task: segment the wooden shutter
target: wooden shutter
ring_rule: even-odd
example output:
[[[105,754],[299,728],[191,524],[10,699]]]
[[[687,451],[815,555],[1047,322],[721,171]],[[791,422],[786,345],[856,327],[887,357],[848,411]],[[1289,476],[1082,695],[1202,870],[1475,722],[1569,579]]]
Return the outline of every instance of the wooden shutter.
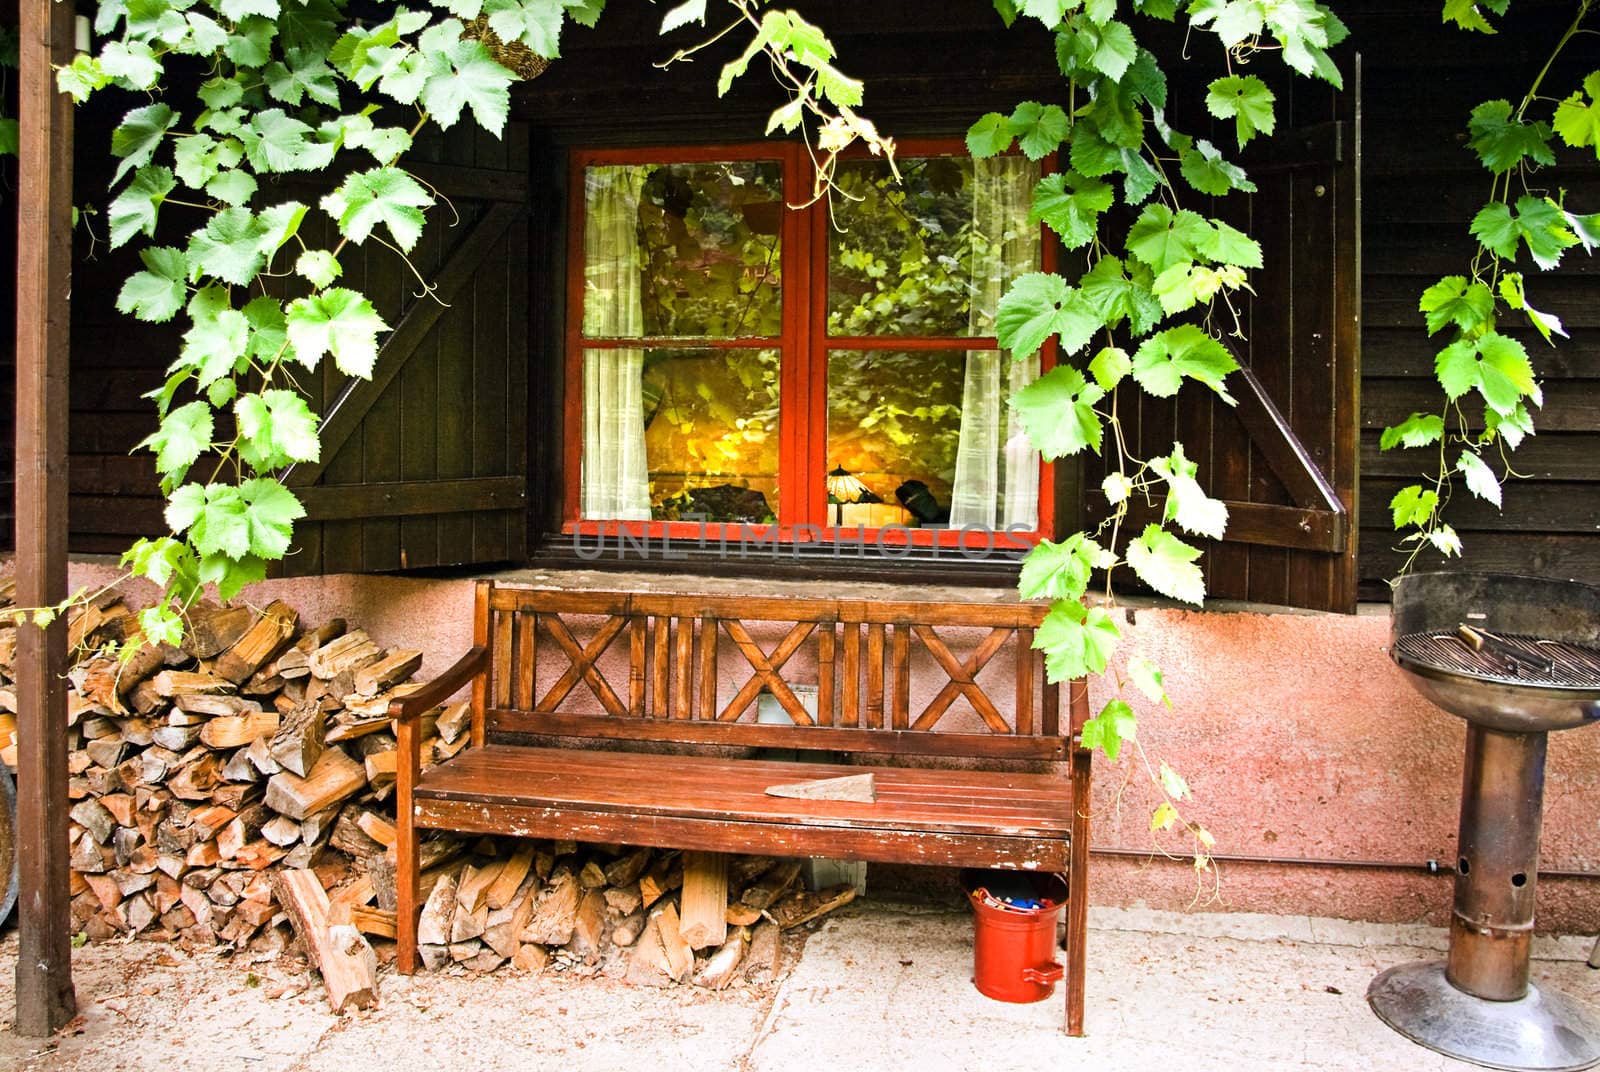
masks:
[[[1341,95],[1311,84],[1278,85],[1280,130],[1246,166],[1259,191],[1232,209],[1235,223],[1262,242],[1266,265],[1250,278],[1256,295],[1240,306],[1247,341],[1232,340],[1242,369],[1228,379],[1238,406],[1228,407],[1199,385],[1187,385],[1173,401],[1141,397],[1128,420],[1133,449],[1145,457],[1168,453],[1174,439],[1183,442],[1207,492],[1227,503],[1230,515],[1226,540],[1205,545],[1208,596],[1353,613],[1356,601],[1355,532],[1359,415],[1360,202],[1359,57],[1346,70],[1347,89]],[[1219,130],[1218,145],[1232,138],[1231,131]]]
[[[345,378],[328,362],[305,386],[322,418],[322,462],[291,468],[285,479],[308,508],[284,571],[291,574],[383,571],[522,560],[526,541],[527,264],[528,138],[525,125],[511,124],[503,142],[463,124],[408,154],[406,166],[442,195],[408,264],[372,240],[341,255],[346,277],[363,290],[394,330],[383,346],[370,382]],[[332,225],[319,223],[330,233],[311,237],[332,246]]]

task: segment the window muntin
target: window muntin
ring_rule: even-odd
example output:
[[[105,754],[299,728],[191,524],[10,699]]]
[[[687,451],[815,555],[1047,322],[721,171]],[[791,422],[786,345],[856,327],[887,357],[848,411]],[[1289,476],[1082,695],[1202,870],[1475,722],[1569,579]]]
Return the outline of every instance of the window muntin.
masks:
[[[1049,503],[1037,456],[1010,417],[1007,397],[1038,373],[1039,356],[1019,365],[996,349],[992,322],[999,297],[1018,274],[1043,268],[1040,228],[1027,222],[1027,208],[1042,169],[1019,157],[974,163],[953,144],[900,159],[908,187],[900,192],[881,161],[863,158],[840,164],[840,181],[858,200],[835,200],[833,227],[827,203],[770,217],[773,192],[786,188],[791,204],[807,186],[802,152],[794,148],[783,161],[689,151],[696,159],[676,163],[672,154],[590,153],[575,156],[575,179],[586,192],[601,169],[614,168],[638,189],[632,262],[641,293],[638,331],[612,334],[620,318],[594,319],[589,308],[597,274],[587,211],[573,219],[586,233],[582,276],[572,370],[584,387],[583,462],[598,465],[587,433],[602,402],[592,396],[586,373],[616,376],[596,365],[599,350],[638,351],[638,410],[646,420],[644,492],[627,510],[584,492],[569,499],[569,518],[591,522],[700,520],[712,524],[776,520],[785,532],[805,540],[799,526],[909,526],[911,542],[950,542],[959,527],[1041,529],[1040,489]],[[881,503],[842,504],[828,496],[826,475],[842,466],[855,473]],[[656,391],[673,396],[664,420]],[[630,259],[611,255],[613,270]]]

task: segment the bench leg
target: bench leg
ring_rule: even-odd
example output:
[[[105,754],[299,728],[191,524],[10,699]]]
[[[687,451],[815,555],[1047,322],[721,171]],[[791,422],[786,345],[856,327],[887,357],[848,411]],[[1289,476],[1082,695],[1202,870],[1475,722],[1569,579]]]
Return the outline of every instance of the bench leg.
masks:
[[[396,969],[401,975],[412,975],[417,965],[417,934],[419,919],[417,833],[412,802],[413,772],[416,768],[418,744],[415,723],[403,720],[397,728],[399,758],[396,799],[396,926],[397,946]]]
[[[1090,846],[1089,816],[1091,779],[1091,753],[1077,744],[1075,740],[1070,759],[1073,810],[1067,875],[1068,889],[1065,980],[1066,1002],[1066,1033],[1079,1038],[1084,1035],[1088,890],[1088,865]],[[1069,695],[1073,732],[1077,735],[1088,716],[1087,683],[1079,681],[1072,684]]]

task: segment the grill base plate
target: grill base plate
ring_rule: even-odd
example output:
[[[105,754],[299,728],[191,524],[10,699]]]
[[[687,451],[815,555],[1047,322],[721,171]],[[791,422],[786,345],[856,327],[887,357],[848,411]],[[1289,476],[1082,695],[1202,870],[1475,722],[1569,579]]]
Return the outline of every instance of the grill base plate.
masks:
[[[1366,997],[1377,1016],[1399,1033],[1430,1050],[1485,1067],[1520,1072],[1575,1072],[1600,1064],[1600,1018],[1592,1008],[1555,991],[1542,991],[1531,983],[1525,997],[1515,1001],[1491,1001],[1470,995],[1446,981],[1444,960],[1415,962],[1392,967],[1379,974],[1370,985]]]

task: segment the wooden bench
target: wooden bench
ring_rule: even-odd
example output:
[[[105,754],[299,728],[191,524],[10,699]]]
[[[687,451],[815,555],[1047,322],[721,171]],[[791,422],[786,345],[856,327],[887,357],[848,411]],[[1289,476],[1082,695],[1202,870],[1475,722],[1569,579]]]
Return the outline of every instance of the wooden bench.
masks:
[[[1045,682],[1041,656],[1030,647],[1046,608],[1035,604],[978,604],[527,590],[478,583],[473,647],[458,663],[419,692],[390,705],[397,727],[398,965],[407,974],[416,966],[418,828],[729,852],[1055,872],[1067,877],[1066,1026],[1074,1036],[1083,1032],[1090,753],[1075,744],[1088,711],[1085,688],[1074,682],[1064,726],[1058,686]],[[471,683],[471,748],[421,773],[418,717]],[[875,774],[876,802],[793,799],[765,795],[765,787],[867,770]],[[757,748],[824,750],[861,758],[871,766],[832,766],[744,757]],[[1021,773],[1021,760],[1057,762],[1056,773]],[[640,743],[678,746],[672,754],[637,750]],[[988,691],[1008,693],[1003,709]]]

